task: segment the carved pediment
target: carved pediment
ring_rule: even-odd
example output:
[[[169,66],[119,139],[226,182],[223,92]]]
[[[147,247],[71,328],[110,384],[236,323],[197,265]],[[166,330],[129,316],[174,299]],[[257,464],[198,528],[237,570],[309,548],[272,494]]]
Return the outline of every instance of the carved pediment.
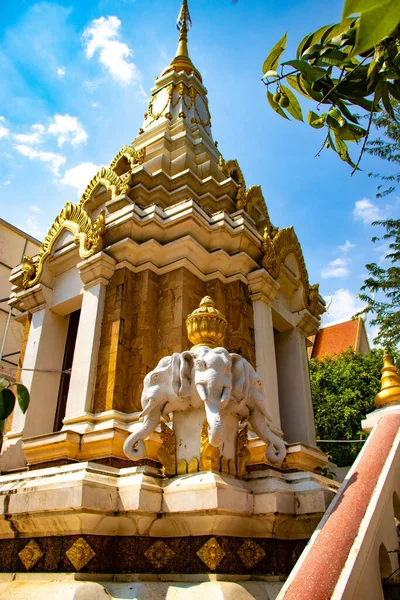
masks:
[[[67,202],[60,214],[56,218],[39,250],[39,253],[35,261],[29,256],[24,255],[22,268],[23,272],[23,287],[28,288],[38,283],[42,274],[45,263],[51,255],[56,247],[58,242],[66,231],[71,232],[75,243],[79,245],[79,254],[82,259],[87,258],[98,251],[102,249],[102,236],[105,230],[105,214],[103,210],[94,223],[82,206],[77,204],[72,204]]]

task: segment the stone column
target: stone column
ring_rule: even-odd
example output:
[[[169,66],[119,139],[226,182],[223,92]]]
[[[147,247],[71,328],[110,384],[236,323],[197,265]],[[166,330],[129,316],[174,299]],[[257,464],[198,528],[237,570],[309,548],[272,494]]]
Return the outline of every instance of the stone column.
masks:
[[[256,371],[262,377],[264,384],[268,403],[268,407],[272,417],[272,426],[281,434],[281,425],[277,371],[271,304],[277,293],[279,288],[279,283],[272,278],[265,269],[261,269],[251,273],[247,277],[253,305],[256,355]]]
[[[286,331],[276,334],[276,348],[277,356],[281,419],[284,438],[288,443],[300,442],[311,446],[316,446],[315,428],[310,383],[306,342],[306,337],[313,334],[318,326],[318,320],[309,313],[305,311],[296,327]]]
[[[114,272],[116,260],[102,252],[83,261],[77,265],[80,271],[81,278],[84,284],[84,290],[79,325],[78,329],[67,402],[65,420],[91,411],[95,385],[96,371],[99,349],[106,287]],[[73,429],[68,425],[64,425],[64,428]]]
[[[22,439],[33,436],[53,432],[57,396],[61,373],[68,322],[66,318],[52,312],[48,307],[51,300],[52,290],[41,284],[37,284],[32,288],[19,294],[18,300],[32,315],[32,317],[20,381],[27,387],[30,393],[30,404],[27,412],[24,416],[17,405],[15,409],[11,428],[5,439],[1,468],[7,469],[16,468],[26,463],[21,450]]]

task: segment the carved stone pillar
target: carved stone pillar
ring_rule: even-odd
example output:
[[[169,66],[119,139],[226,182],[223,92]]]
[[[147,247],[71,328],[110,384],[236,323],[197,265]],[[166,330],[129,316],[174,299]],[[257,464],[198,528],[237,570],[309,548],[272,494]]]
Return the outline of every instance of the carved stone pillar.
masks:
[[[315,427],[311,394],[306,341],[306,337],[314,332],[315,327],[318,327],[318,320],[306,311],[302,316],[297,326],[288,331],[280,332],[276,337],[276,344],[281,418],[285,439],[289,443],[299,442],[312,446],[316,446]]]
[[[280,285],[271,277],[265,269],[261,269],[248,275],[249,287],[253,304],[256,356],[256,370],[263,380],[267,397],[269,410],[273,419],[272,423],[274,428],[280,432],[281,426],[277,370],[271,304],[277,293]]]
[[[99,253],[78,264],[84,288],[80,319],[77,336],[66,409],[66,420],[91,411],[95,384],[97,361],[98,357],[106,287],[114,272],[116,260],[104,253]],[[67,429],[75,428],[68,424]]]
[[[58,388],[60,379],[68,321],[63,317],[48,309],[53,291],[40,283],[30,289],[19,294],[18,299],[20,304],[32,314],[31,322],[20,380],[28,389],[30,393],[30,403],[28,411],[24,416],[17,406],[14,411],[11,429],[5,437],[1,468],[7,469],[16,468],[25,464],[25,459],[21,451],[21,440],[25,438],[53,431],[54,419]]]

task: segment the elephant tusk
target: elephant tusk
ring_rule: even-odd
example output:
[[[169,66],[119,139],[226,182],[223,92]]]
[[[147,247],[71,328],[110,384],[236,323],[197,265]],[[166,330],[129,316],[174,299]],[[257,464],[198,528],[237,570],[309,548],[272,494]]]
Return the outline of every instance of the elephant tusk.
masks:
[[[222,393],[221,397],[221,401],[220,406],[221,410],[225,409],[229,403],[230,399],[231,389],[230,387],[224,387]]]
[[[197,383],[196,385],[196,389],[202,401],[205,402],[207,401],[207,396],[206,389],[205,385],[201,383]]]

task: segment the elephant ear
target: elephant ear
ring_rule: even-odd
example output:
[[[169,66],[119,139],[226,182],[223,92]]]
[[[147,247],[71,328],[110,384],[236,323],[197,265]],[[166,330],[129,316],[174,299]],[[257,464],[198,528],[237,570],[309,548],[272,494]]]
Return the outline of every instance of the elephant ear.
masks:
[[[184,398],[190,396],[191,390],[191,374],[193,366],[193,357],[190,351],[186,351],[181,353],[180,358],[180,383],[179,396]]]
[[[181,361],[179,353],[172,353],[172,386],[174,393],[178,396],[180,392],[181,383],[180,370],[180,365]]]
[[[232,393],[237,400],[247,399],[249,388],[249,370],[250,364],[241,356],[237,354],[233,353],[231,354],[232,360]]]

